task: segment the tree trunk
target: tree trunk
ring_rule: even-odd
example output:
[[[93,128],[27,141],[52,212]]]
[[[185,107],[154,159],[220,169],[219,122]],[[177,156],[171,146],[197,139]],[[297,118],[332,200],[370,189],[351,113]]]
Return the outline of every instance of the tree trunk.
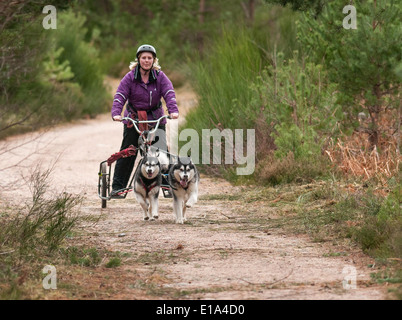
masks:
[[[248,25],[252,25],[254,21],[255,5],[255,0],[249,0],[247,4],[246,4],[243,2],[241,2],[247,21]]]
[[[374,147],[378,147],[378,125],[379,115],[381,107],[381,92],[380,85],[376,83],[373,87],[373,93],[376,98],[376,104],[368,107],[370,115],[372,127],[370,130],[369,136],[370,150],[374,150]],[[377,26],[377,22],[374,18],[372,22],[372,27],[373,31],[373,33]],[[376,11],[376,0],[374,0],[374,11]]]
[[[373,88],[373,93],[376,98],[376,104],[368,107],[370,115],[371,121],[372,126],[370,130],[369,137],[370,149],[373,151],[374,147],[378,147],[378,142],[379,133],[378,124],[380,116],[381,110],[381,97],[382,97],[380,85],[376,84]]]
[[[255,0],[249,0],[249,21],[251,25],[254,21],[255,5]]]
[[[200,29],[199,27],[200,30],[197,35],[198,50],[202,55],[204,44],[203,26],[205,19],[204,15],[205,13],[205,0],[200,0],[199,5],[198,22],[199,20]]]
[[[397,155],[400,156],[401,154],[400,149],[401,135],[401,131],[402,113],[402,102],[400,98],[399,100],[398,116],[397,123]],[[399,94],[398,97],[400,96]]]
[[[375,148],[373,147],[378,147],[378,126],[377,124],[378,114],[370,112],[371,118],[372,127],[370,131],[369,136],[370,150],[372,150]]]
[[[199,5],[199,9],[198,20],[201,26],[204,22],[205,5],[205,0],[200,0]]]

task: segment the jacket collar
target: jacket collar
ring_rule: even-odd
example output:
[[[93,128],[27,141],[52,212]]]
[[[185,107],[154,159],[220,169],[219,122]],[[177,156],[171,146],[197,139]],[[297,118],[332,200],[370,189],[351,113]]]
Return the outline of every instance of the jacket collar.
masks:
[[[134,75],[134,80],[141,82],[141,75],[138,64],[133,71]],[[157,71],[153,69],[152,69],[150,73],[149,79],[149,83],[151,83],[157,80]]]

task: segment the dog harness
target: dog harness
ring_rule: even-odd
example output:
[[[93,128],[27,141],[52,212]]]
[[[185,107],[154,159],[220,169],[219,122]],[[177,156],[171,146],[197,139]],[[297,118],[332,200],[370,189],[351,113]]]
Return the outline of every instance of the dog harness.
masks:
[[[141,183],[141,184],[145,190],[146,191],[146,195],[148,195],[151,190],[155,187],[157,186],[157,181],[153,182],[150,186],[147,186],[143,181],[141,177],[140,176],[139,180]]]

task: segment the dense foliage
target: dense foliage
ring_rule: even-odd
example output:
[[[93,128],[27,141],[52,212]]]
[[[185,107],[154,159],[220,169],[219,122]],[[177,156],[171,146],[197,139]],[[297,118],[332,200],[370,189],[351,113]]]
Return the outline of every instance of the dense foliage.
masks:
[[[308,180],[326,173],[325,165],[345,161],[344,155],[331,148],[342,135],[360,134],[363,150],[378,152],[378,159],[383,155],[390,161],[386,170],[388,177],[398,173],[400,142],[401,27],[399,20],[401,5],[395,1],[373,0],[351,3],[356,9],[357,29],[344,29],[343,24],[345,2],[340,0],[332,1],[270,0],[228,1],[211,2],[203,0],[177,1],[170,0],[162,1],[57,1],[53,4],[57,9],[57,30],[42,28],[44,1],[25,0],[20,2],[6,1],[2,4],[0,33],[2,62],[0,70],[0,87],[2,93],[0,103],[0,135],[4,136],[52,123],[105,112],[109,109],[111,98],[103,84],[105,74],[118,78],[127,71],[128,63],[134,58],[137,46],[142,43],[152,43],[157,49],[161,64],[165,71],[172,72],[172,79],[176,88],[186,80],[191,82],[199,97],[199,107],[188,115],[187,126],[195,129],[200,133],[203,128],[256,129],[257,147],[257,169],[265,166],[265,161],[274,161],[278,166],[279,172],[292,170],[286,167],[316,167],[318,171],[306,169]],[[285,178],[258,175],[264,182],[292,181],[292,177]]]

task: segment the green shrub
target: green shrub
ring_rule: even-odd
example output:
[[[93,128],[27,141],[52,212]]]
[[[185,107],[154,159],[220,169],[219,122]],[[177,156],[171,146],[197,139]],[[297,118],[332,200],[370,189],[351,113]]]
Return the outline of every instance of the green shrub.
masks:
[[[292,151],[280,159],[272,154],[267,156],[257,164],[256,168],[255,179],[259,184],[276,185],[294,182],[299,183],[309,183],[320,177],[325,177],[329,175],[329,160],[320,154],[316,154],[314,158],[307,158],[307,157],[296,159]]]
[[[66,248],[68,249],[63,249],[64,254],[71,264],[76,265],[78,265],[86,267],[91,267],[98,266],[100,263],[102,259],[99,252],[96,248],[92,248],[70,247]]]
[[[113,268],[117,267],[121,265],[121,259],[117,257],[113,257],[115,258],[111,258],[105,266],[107,268]]]
[[[99,57],[99,52],[91,42],[86,40],[87,31],[84,27],[85,17],[70,10],[65,11],[59,10],[57,30],[46,30],[42,28],[41,18],[32,13],[26,15],[26,21],[18,16],[18,24],[11,23],[0,35],[0,41],[5,44],[10,43],[8,49],[1,48],[5,63],[0,73],[0,88],[3,93],[0,97],[0,139],[15,133],[21,133],[86,115],[94,115],[106,111],[110,101],[108,94],[103,85],[103,75]]]
[[[33,173],[30,180],[30,184],[32,192],[32,202],[25,207],[15,211],[12,218],[4,217],[3,226],[0,233],[0,240],[5,248],[12,248],[16,249],[20,259],[25,259],[46,253],[50,253],[58,249],[66,237],[77,224],[78,218],[75,208],[80,202],[82,198],[64,192],[57,195],[53,198],[49,198],[47,194],[49,190],[48,179],[50,169],[42,172],[37,168]]]
[[[380,197],[370,196],[365,199],[365,212],[364,220],[361,226],[354,229],[354,235],[356,239],[366,251],[380,257],[402,257],[402,187],[398,186],[384,199]]]
[[[60,56],[60,60],[69,65],[74,75],[71,80],[79,85],[85,98],[81,106],[81,114],[87,114],[94,115],[98,113],[106,111],[105,101],[107,96],[103,83],[103,75],[99,57],[99,51],[89,42],[85,41],[87,30],[84,26],[86,19],[81,13],[76,14],[70,9],[59,14],[58,21],[58,28],[54,34],[54,40],[57,48],[63,48]]]
[[[289,182],[293,179],[310,180],[316,175],[322,175],[327,168],[327,163],[322,154],[323,147],[329,137],[334,137],[343,115],[336,101],[336,87],[328,82],[326,74],[319,65],[304,62],[302,57],[295,51],[293,59],[286,60],[283,54],[274,52],[272,65],[260,72],[262,61],[257,48],[252,42],[250,32],[237,31],[235,36],[229,32],[224,33],[224,38],[215,44],[206,60],[209,64],[201,63],[195,66],[196,90],[200,98],[198,107],[187,116],[187,126],[192,126],[200,133],[203,128],[217,128],[221,130],[228,128],[256,128],[257,161],[262,161],[268,156],[271,168],[265,169],[263,164],[258,166],[265,171],[264,175],[256,175],[259,181],[266,181],[272,183]],[[277,160],[274,166],[277,171],[272,170],[271,154],[274,150]],[[228,172],[230,165],[223,169]]]
[[[258,174],[258,181],[273,184],[297,181],[308,181],[328,174],[329,164],[323,153],[324,146],[328,139],[336,136],[338,125],[342,118],[340,107],[335,103],[336,97],[336,87],[329,83],[325,73],[319,65],[304,62],[296,51],[293,59],[285,60],[283,53],[274,54],[273,65],[266,68],[257,82],[252,87],[254,94],[252,102],[256,106],[260,106],[258,125],[263,130],[258,130],[257,143]],[[266,136],[270,136],[272,140],[268,144]]]
[[[349,223],[343,225],[343,228],[348,235],[361,246],[364,251],[376,257],[389,258],[400,257],[402,253],[402,190],[401,186],[397,186],[385,197],[375,192],[370,188],[352,193],[341,192],[335,199],[337,202],[331,214],[338,216],[344,222],[348,221]]]
[[[255,120],[257,116],[255,111],[251,109],[250,101],[252,96],[249,87],[251,82],[257,77],[261,63],[261,59],[257,47],[250,42],[250,36],[247,30],[224,30],[222,38],[215,42],[204,59],[194,62],[193,73],[193,78],[196,79],[194,85],[199,98],[199,105],[197,109],[191,111],[186,118],[187,124],[198,131],[207,128],[249,128]]]
[[[336,103],[336,87],[329,83],[325,73],[320,65],[304,62],[296,51],[293,59],[286,61],[280,52],[275,58],[273,66],[269,66],[262,74],[261,82],[254,87],[256,104],[262,104],[264,109],[261,113],[267,123],[272,124],[275,129],[271,135],[274,137],[277,148],[276,155],[280,158],[286,156],[289,151],[293,152],[296,159],[303,157],[308,158],[319,154],[326,138],[336,133],[337,124],[343,117],[340,108]]]

